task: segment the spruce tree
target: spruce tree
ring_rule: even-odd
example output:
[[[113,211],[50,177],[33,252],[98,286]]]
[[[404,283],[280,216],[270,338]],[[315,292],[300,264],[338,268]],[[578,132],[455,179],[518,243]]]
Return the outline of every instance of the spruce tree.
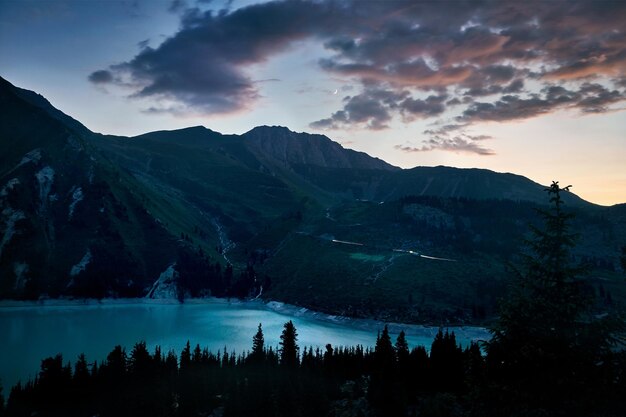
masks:
[[[297,335],[296,328],[291,320],[284,324],[284,328],[280,338],[280,363],[285,366],[294,367],[298,365],[299,361],[299,348],[297,344]]]
[[[543,410],[557,408],[562,411],[564,401],[582,394],[585,390],[575,391],[586,385],[597,385],[587,379],[596,373],[597,363],[604,363],[615,340],[613,334],[623,323],[610,314],[600,318],[593,314],[592,294],[581,278],[586,269],[573,265],[571,251],[575,244],[577,236],[570,231],[570,224],[573,214],[564,211],[561,194],[569,190],[569,186],[561,188],[556,181],[547,189],[550,199],[550,208],[537,210],[543,222],[542,228],[531,227],[531,236],[526,242],[529,249],[522,257],[522,268],[513,268],[515,274],[508,297],[501,302],[499,319],[492,331],[492,340],[486,345],[488,353],[487,360],[491,375],[500,381],[500,386],[509,385],[514,388],[509,390],[519,397],[521,401]],[[510,399],[506,399],[507,404],[511,404]]]
[[[259,360],[263,358],[265,353],[264,348],[264,337],[262,329],[262,325],[263,324],[259,323],[257,333],[254,335],[253,340],[251,357],[256,360]]]
[[[399,367],[402,368],[407,364],[410,352],[408,344],[406,340],[405,333],[404,331],[401,331],[396,340],[395,349],[396,356],[398,360]]]
[[[79,386],[83,386],[89,378],[89,372],[87,364],[85,354],[81,353],[78,358],[75,364],[74,371],[73,379]]]
[[[567,192],[571,186],[561,188],[556,181],[547,190],[550,196],[551,208],[538,210],[543,222],[543,228],[531,227],[532,237],[526,242],[531,252],[522,256],[523,268],[514,270],[515,276],[509,296],[502,302],[498,324],[492,329],[493,335],[491,347],[506,352],[505,365],[527,369],[530,361],[536,366],[550,365],[564,360],[566,355],[586,352],[593,356],[609,350],[612,340],[610,332],[603,330],[604,326],[591,315],[591,293],[585,289],[580,275],[586,270],[572,264],[571,250],[574,246],[577,236],[570,232],[570,221],[574,215],[563,210],[562,192]]]
[[[263,336],[263,329],[260,322],[256,333],[252,339],[252,354],[257,356],[261,356],[265,350],[265,339]]]
[[[383,330],[377,339],[375,347],[375,355],[378,366],[390,369],[393,368],[395,359],[395,354],[394,350],[388,330],[388,326],[386,324]]]
[[[185,370],[190,367],[191,361],[191,354],[190,343],[188,340],[185,346],[185,347],[182,351],[180,357],[180,369],[181,371]]]

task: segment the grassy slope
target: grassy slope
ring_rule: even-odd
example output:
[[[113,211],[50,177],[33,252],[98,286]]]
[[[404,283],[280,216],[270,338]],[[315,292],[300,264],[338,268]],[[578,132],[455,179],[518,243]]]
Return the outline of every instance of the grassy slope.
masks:
[[[89,250],[102,249],[99,255],[110,257],[105,262],[121,276],[111,280],[131,280],[138,286],[147,287],[176,256],[175,238],[156,222],[145,208],[159,205],[159,199],[100,155],[82,135],[55,118],[50,117],[46,111],[20,99],[4,84],[1,93],[2,114],[0,152],[0,187],[12,179],[20,181],[0,202],[4,210],[19,210],[24,216],[15,226],[15,234],[5,247],[0,262],[0,295],[14,297],[35,297],[41,294],[58,295],[72,290],[70,271]],[[48,167],[55,171],[49,194],[41,198],[41,188],[35,176]],[[74,193],[80,186],[83,196],[75,205],[73,216],[69,215]],[[39,159],[20,165],[23,156],[35,149]],[[27,267],[20,280],[16,281],[20,264]],[[8,224],[3,218],[2,226],[5,232]]]
[[[538,222],[532,203],[498,202],[436,199],[417,203],[388,202],[383,205],[369,202],[344,203],[329,211],[331,219],[323,218],[298,225],[299,233],[292,233],[264,264],[261,269],[273,278],[273,288],[267,296],[310,307],[344,314],[433,323],[456,322],[480,322],[495,314],[498,298],[502,295],[511,273],[506,266],[509,261],[517,262],[514,256],[521,248],[529,224]],[[610,269],[609,265],[617,267],[620,239],[608,232],[615,224],[599,215],[603,210],[575,209],[578,214],[573,226],[581,235],[581,240],[574,253],[577,261],[594,263],[589,279],[599,293],[601,284],[604,292],[610,292],[614,301],[626,300],[624,276]],[[433,256],[452,258],[458,262],[431,260],[404,253],[392,252],[392,248],[409,249]],[[351,246],[331,242],[330,238],[362,243],[367,246]]]

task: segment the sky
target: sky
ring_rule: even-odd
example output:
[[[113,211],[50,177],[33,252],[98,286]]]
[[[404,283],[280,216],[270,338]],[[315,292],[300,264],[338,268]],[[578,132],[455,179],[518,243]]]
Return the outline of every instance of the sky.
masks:
[[[441,165],[482,168],[523,175],[545,185],[554,180],[573,185],[572,191],[595,204],[626,203],[626,1],[434,1],[327,0],[305,1],[194,0],[57,0],[0,0],[0,75],[16,85],[42,94],[56,107],[99,133],[133,136],[151,131],[200,125],[224,133],[243,133],[258,125],[282,125],[296,131],[324,134],[348,148],[363,151],[403,168]]]

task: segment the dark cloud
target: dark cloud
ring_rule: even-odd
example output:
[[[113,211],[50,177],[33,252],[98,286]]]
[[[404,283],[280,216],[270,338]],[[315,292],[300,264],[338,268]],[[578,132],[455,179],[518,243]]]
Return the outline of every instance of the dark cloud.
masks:
[[[563,108],[573,108],[585,113],[600,113],[608,111],[608,106],[626,99],[626,94],[617,90],[610,90],[599,84],[584,83],[578,90],[569,90],[562,86],[549,86],[543,89],[540,94],[532,94],[528,97],[521,97],[517,95],[505,95],[493,103],[477,102],[470,105],[457,120],[466,122],[487,121],[496,121],[500,122],[532,118],[544,114]]]
[[[521,79],[516,79],[502,89],[502,92],[508,94],[521,92],[524,88],[524,81]]]
[[[209,114],[230,112],[247,108],[259,95],[254,80],[246,71],[247,66],[266,61],[269,57],[285,50],[295,41],[314,36],[322,29],[319,22],[324,22],[328,30],[332,29],[334,19],[331,5],[295,1],[264,3],[238,9],[230,13],[201,12],[197,9],[187,9],[182,19],[182,26],[179,32],[166,40],[157,48],[145,48],[131,60],[91,74],[90,79],[133,87],[132,98],[146,98],[167,103],[158,109],[172,109],[174,113],[197,112]],[[114,75],[105,81],[99,76],[104,70]]]
[[[178,13],[183,11],[187,9],[188,5],[186,1],[184,0],[172,0],[169,5],[168,7],[168,11],[172,13]]]
[[[138,49],[143,49],[149,46],[150,40],[151,39],[146,39],[137,43],[137,46],[140,48]]]
[[[314,122],[310,124],[311,127],[321,129],[333,129],[348,128],[352,126],[374,130],[379,130],[387,128],[387,123],[392,119],[391,112],[397,109],[397,102],[407,96],[406,92],[394,93],[387,90],[373,89],[366,90],[364,93],[354,96],[347,96],[344,100],[345,104],[343,109],[332,114],[331,117]]]
[[[531,117],[570,107],[589,113],[606,111],[610,105],[625,99],[624,94],[609,87],[622,85],[626,66],[626,2],[565,2],[471,2],[459,1],[452,12],[437,2],[419,2],[403,9],[396,4],[389,5],[390,9],[396,8],[396,13],[379,10],[384,6],[364,4],[362,8],[371,11],[376,8],[379,19],[372,19],[372,28],[352,35],[338,34],[324,44],[335,56],[322,59],[319,64],[324,70],[357,79],[364,85],[371,80],[386,84],[391,89],[413,92],[434,90],[452,95],[445,105],[452,106],[466,105],[461,121],[504,121]],[[608,90],[562,92],[548,91],[523,94],[527,87],[524,78],[534,79],[541,88],[556,82],[574,83],[578,88],[590,78],[605,81]],[[437,111],[416,113],[426,117],[440,117],[446,113],[442,102]],[[426,110],[425,102],[405,98],[406,104],[412,103],[415,109]],[[494,102],[476,102],[477,97],[496,96]],[[413,119],[404,117],[405,123]]]
[[[88,78],[90,82],[94,83],[95,84],[101,84],[110,83],[114,81],[114,79],[113,75],[110,71],[106,70],[99,70],[90,74]]]
[[[180,0],[170,2],[170,9],[182,15],[180,30],[156,48],[144,47],[133,59],[92,73],[88,79],[97,84],[116,84],[131,88],[131,97],[148,98],[157,103],[149,111],[168,111],[178,114],[197,112],[206,114],[231,112],[249,108],[260,95],[258,82],[249,71],[251,66],[268,60],[303,40],[319,42],[328,54],[318,64],[320,69],[356,86],[358,93],[350,96],[327,118],[311,123],[312,128],[357,128],[383,129],[396,117],[406,123],[419,118],[439,119],[446,116],[448,105],[461,111],[460,122],[503,121],[528,118],[571,107],[585,113],[599,113],[624,100],[626,65],[626,1],[532,1],[518,2],[458,0],[454,2],[393,2],[345,0],[273,1],[232,10],[230,5],[218,11],[203,11]],[[465,137],[454,138],[449,136],[439,141],[440,149],[461,148],[475,143]]]
[[[615,90],[609,90],[598,84],[584,84],[578,93],[584,97],[576,105],[585,113],[603,113],[609,111],[609,105],[622,101],[626,98],[626,93]]]
[[[401,102],[400,105],[401,111],[404,116],[409,119],[414,118],[424,118],[437,116],[443,113],[446,108],[444,103],[448,96],[444,94],[438,96],[432,95],[424,99],[416,99],[408,98]]]

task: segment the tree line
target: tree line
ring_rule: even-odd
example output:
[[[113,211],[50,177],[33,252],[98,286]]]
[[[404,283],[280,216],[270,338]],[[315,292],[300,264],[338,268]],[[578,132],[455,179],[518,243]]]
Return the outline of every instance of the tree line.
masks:
[[[38,377],[23,384],[19,383],[11,389],[6,406],[0,408],[4,416],[136,416],[140,415],[163,416],[445,416],[523,415],[618,416],[626,405],[625,358],[623,353],[605,356],[606,363],[586,370],[582,364],[560,363],[571,375],[556,372],[557,366],[542,370],[532,369],[510,372],[505,361],[490,349],[484,354],[475,342],[464,348],[457,343],[454,332],[439,330],[428,351],[423,345],[410,349],[403,331],[393,342],[386,325],[378,335],[374,349],[361,346],[346,347],[326,345],[324,349],[305,347],[300,352],[295,325],[290,321],[285,323],[278,348],[266,347],[261,323],[253,337],[251,350],[238,354],[225,349],[216,353],[188,343],[178,356],[174,351],[164,352],[157,346],[151,353],[144,342],[138,342],[129,352],[117,345],[102,362],[88,363],[84,355],[80,355],[73,366],[59,355],[42,360]],[[529,381],[519,380],[521,374],[528,375]],[[545,381],[547,376],[561,379]]]

